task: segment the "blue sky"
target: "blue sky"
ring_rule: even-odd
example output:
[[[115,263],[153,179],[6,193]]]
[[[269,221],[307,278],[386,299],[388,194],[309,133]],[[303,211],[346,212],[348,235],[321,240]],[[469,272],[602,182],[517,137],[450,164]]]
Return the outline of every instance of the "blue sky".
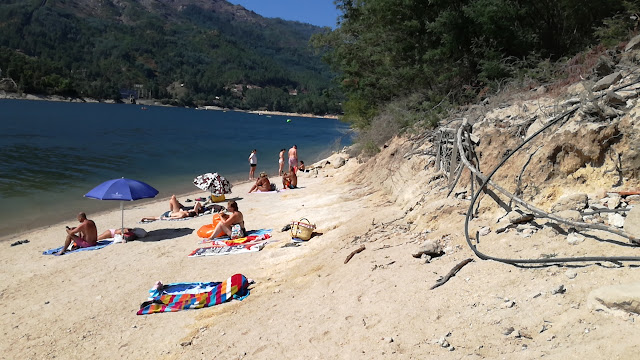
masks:
[[[328,26],[332,28],[336,28],[336,20],[338,16],[338,11],[333,3],[333,0],[227,0],[231,3],[240,5],[264,17],[275,18],[280,18],[286,20],[292,20],[311,24],[319,26]]]

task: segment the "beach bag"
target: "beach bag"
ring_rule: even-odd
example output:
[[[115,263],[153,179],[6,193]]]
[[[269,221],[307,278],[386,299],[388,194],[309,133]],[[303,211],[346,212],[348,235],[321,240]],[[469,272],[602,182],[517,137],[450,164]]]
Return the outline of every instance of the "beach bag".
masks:
[[[316,227],[316,225],[310,223],[308,219],[302,218],[298,221],[292,221],[290,230],[292,238],[298,238],[305,241],[310,239],[312,235],[313,231]]]
[[[230,239],[237,239],[243,237],[244,237],[244,235],[241,227],[240,224],[233,224],[231,228],[231,232]]]
[[[270,188],[271,191],[275,191],[277,190],[277,186],[273,183],[271,183]]]
[[[213,195],[213,193],[210,197],[211,202],[221,202],[225,201],[226,198],[224,194],[218,195]]]

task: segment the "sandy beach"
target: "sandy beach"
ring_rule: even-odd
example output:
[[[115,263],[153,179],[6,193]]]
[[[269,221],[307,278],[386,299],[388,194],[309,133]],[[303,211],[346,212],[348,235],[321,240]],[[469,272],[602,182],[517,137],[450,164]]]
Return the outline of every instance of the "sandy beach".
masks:
[[[561,359],[600,358],[593,354],[607,354],[609,358],[630,359],[640,350],[635,315],[617,316],[593,310],[588,302],[589,292],[606,285],[639,282],[637,268],[608,263],[555,266],[515,266],[477,259],[465,243],[462,225],[469,201],[447,196],[446,181],[434,178],[429,156],[414,156],[398,162],[396,155],[408,152],[414,144],[406,139],[396,139],[376,157],[366,162],[340,154],[333,155],[326,166],[299,176],[300,189],[275,193],[247,194],[250,183],[237,184],[227,199],[237,199],[248,229],[273,229],[271,242],[260,252],[192,258],[186,256],[201,244],[194,231],[211,220],[209,215],[182,221],[159,221],[138,225],[140,217],[161,214],[167,207],[167,199],[125,209],[125,226],[140,226],[150,233],[148,238],[58,257],[41,255],[42,251],[62,245],[65,225],[73,225],[74,219],[23,235],[30,243],[5,248],[0,256],[3,312],[1,359],[274,359],[375,359],[548,358]],[[135,314],[155,282],[223,281],[237,272],[255,280],[248,298],[203,309],[139,316]],[[566,237],[545,229],[526,240],[515,231],[495,235],[495,219],[501,215],[483,203],[482,214],[471,227],[491,226],[493,232],[483,242],[496,256],[523,255],[532,246],[551,246],[549,252],[566,253]],[[304,217],[316,224],[318,234],[299,246],[289,246],[290,234],[279,230],[290,222]],[[636,253],[638,249],[586,240],[577,252],[613,255]],[[441,243],[445,255],[429,260],[412,256],[427,239]],[[120,211],[88,216],[96,222],[99,231],[120,226]],[[474,259],[445,284],[430,291],[437,280],[466,258]],[[366,248],[345,264],[346,257],[363,244]],[[345,165],[335,170],[338,156],[348,159]],[[620,336],[630,341],[613,341]],[[207,193],[193,193],[190,199]],[[554,291],[563,285],[566,292]]]
[[[58,257],[41,255],[43,251],[63,245],[65,225],[74,225],[75,219],[15,236],[15,240],[29,239],[29,243],[6,247],[0,255],[0,297],[2,304],[0,359],[303,359],[542,359],[633,359],[640,350],[637,316],[640,312],[640,261],[601,260],[511,265],[500,261],[481,260],[467,243],[464,224],[470,206],[471,190],[468,168],[461,172],[460,181],[452,187],[446,175],[436,167],[435,135],[427,131],[390,140],[374,158],[359,159],[340,152],[311,166],[317,169],[299,175],[299,189],[268,193],[247,193],[252,183],[237,184],[228,198],[237,201],[248,229],[272,229],[272,239],[261,251],[221,256],[187,257],[202,244],[195,231],[212,220],[210,215],[179,221],[137,222],[144,216],[158,216],[168,209],[168,199],[126,206],[124,226],[145,228],[148,238]],[[640,135],[640,108],[633,99],[624,114],[606,123],[592,123],[584,113],[578,113],[530,148],[535,157],[524,152],[505,164],[493,179],[512,191],[520,186],[521,196],[543,209],[617,229],[631,229],[640,203],[640,182],[635,172],[614,172],[616,158],[602,154],[617,153],[619,162],[632,165],[637,158],[631,150]],[[475,204],[475,216],[469,223],[469,234],[477,234],[473,247],[496,258],[545,259],[580,257],[626,257],[640,259],[640,248],[618,233],[593,228],[580,231],[535,215],[523,220],[519,214],[507,213],[488,195]],[[207,308],[139,316],[135,314],[155,283],[224,281],[236,273],[254,280],[249,297]],[[475,123],[473,134],[482,140],[476,149],[483,170],[497,166],[505,150],[521,142],[522,119],[534,119],[558,108],[558,98],[533,98],[482,110],[482,121]],[[292,246],[290,234],[279,229],[303,217],[317,225],[315,237]],[[121,226],[120,210],[87,216],[96,222],[99,232]],[[583,199],[578,209],[606,209],[599,216],[561,208],[567,198]],[[575,151],[603,159],[598,167]],[[567,98],[581,94],[585,87],[567,88]],[[201,192],[179,197],[181,202],[208,194]],[[477,117],[471,107],[462,117]],[[616,143],[605,140],[615,133]]]

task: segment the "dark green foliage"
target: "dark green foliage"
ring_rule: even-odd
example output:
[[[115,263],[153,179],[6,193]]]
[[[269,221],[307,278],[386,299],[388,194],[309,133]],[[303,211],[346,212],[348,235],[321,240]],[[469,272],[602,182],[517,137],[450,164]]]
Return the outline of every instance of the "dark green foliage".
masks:
[[[103,98],[119,98],[119,89],[133,89],[137,83],[155,98],[168,98],[167,102],[188,105],[213,105],[251,109],[309,110],[319,114],[339,112],[339,97],[329,98],[324,95],[330,87],[332,74],[308,45],[309,37],[321,28],[301,23],[259,18],[260,23],[236,20],[230,13],[203,10],[194,3],[179,11],[168,11],[160,1],[154,5],[159,12],[150,12],[136,1],[126,0],[124,10],[109,1],[39,1],[5,1],[0,4],[0,66],[4,75],[14,78],[22,91],[30,93],[73,95]],[[234,95],[231,85],[244,85],[248,92]],[[179,92],[169,91],[172,84],[181,88]],[[304,96],[291,96],[288,92],[294,90]]]
[[[412,102],[426,106],[413,106],[411,111],[422,115],[425,124],[433,125],[438,115],[436,109],[429,109],[444,100],[443,107],[475,101],[508,79],[529,74],[549,78],[544,66],[538,66],[539,61],[554,61],[568,57],[597,43],[598,38],[622,41],[635,26],[625,19],[636,13],[636,30],[638,9],[637,2],[614,0],[533,0],[335,0],[336,5],[342,12],[341,24],[336,30],[312,36],[312,43],[325,54],[324,58],[339,75],[338,80],[347,97],[344,108],[345,118],[359,128],[371,132],[372,122],[391,101],[408,98],[415,93],[424,93],[424,101]]]

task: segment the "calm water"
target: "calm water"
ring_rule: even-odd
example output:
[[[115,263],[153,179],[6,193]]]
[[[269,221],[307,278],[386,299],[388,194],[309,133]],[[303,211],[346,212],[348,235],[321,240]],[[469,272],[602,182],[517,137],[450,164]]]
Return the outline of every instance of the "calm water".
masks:
[[[140,105],[118,104],[96,104],[11,100],[0,100],[0,237],[34,226],[38,227],[73,219],[78,211],[83,210],[89,213],[119,207],[119,202],[101,201],[82,197],[91,189],[106,180],[123,177],[145,181],[159,190],[158,198],[200,190],[191,184],[195,176],[208,172],[217,172],[234,182],[248,178],[248,157],[252,149],[258,149],[258,163],[257,172],[266,171],[270,174],[277,174],[279,149],[298,144],[299,159],[311,164],[350,142],[348,127],[336,120],[273,115],[269,117],[243,113],[147,106],[147,110],[142,110]]]

